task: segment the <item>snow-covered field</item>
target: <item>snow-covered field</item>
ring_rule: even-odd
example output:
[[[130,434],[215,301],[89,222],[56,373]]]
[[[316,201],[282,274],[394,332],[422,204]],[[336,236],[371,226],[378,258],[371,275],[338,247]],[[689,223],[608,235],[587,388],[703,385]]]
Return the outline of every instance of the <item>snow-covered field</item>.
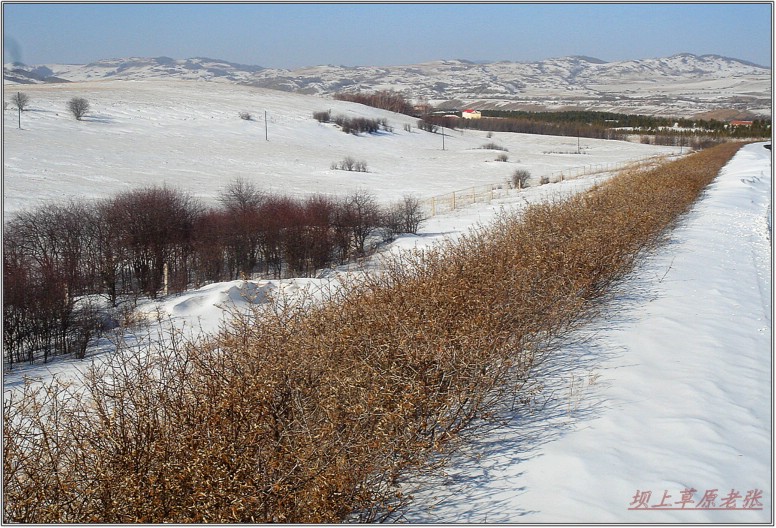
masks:
[[[44,200],[59,200],[69,197],[105,197],[132,188],[157,184],[180,188],[210,202],[234,177],[241,177],[268,191],[300,196],[321,192],[341,196],[358,189],[370,190],[380,202],[390,203],[408,193],[424,198],[484,184],[505,183],[517,167],[530,170],[534,180],[567,168],[622,162],[676,151],[672,148],[582,138],[578,149],[577,138],[495,133],[490,140],[480,131],[448,132],[449,136],[436,135],[417,130],[417,119],[356,104],[329,99],[221,83],[178,81],[100,81],[52,85],[28,85],[22,89],[31,99],[30,109],[22,114],[20,131],[16,111],[11,104],[4,114],[4,216]],[[361,137],[343,133],[330,124],[319,124],[311,114],[327,110],[350,117],[385,118],[394,132]],[[80,123],[67,112],[67,103],[73,96],[87,98],[93,111]],[[367,162],[368,173],[332,170],[330,166],[348,156]],[[494,162],[500,151],[481,149],[491,141],[508,149],[509,162]],[[251,112],[253,120],[240,120],[239,112]]]
[[[469,438],[442,478],[406,484],[416,499],[405,519],[418,522],[767,522],[772,516],[771,401],[771,245],[770,236],[771,152],[756,144],[742,150],[711,187],[664,248],[650,256],[623,286],[607,316],[591,325],[559,356],[547,359],[536,374],[544,389],[506,426]],[[505,182],[516,168],[527,168],[535,178],[573,167],[641,159],[674,149],[629,143],[582,139],[582,155],[576,154],[577,139],[500,133],[489,139],[481,132],[451,133],[442,151],[441,136],[418,131],[412,118],[339,101],[214,83],[113,81],[24,87],[32,99],[31,110],[22,114],[22,130],[16,129],[15,113],[6,109],[4,124],[4,216],[48,199],[105,197],[140,185],[163,184],[186,190],[207,202],[238,175],[269,191],[300,195],[319,192],[341,195],[356,189],[367,189],[384,203],[408,193],[425,198],[480,184]],[[327,287],[330,277],[315,279],[218,283],[142,305],[141,310],[192,331],[217,329],[225,303],[259,302],[268,290]],[[604,174],[535,187],[486,203],[474,204],[428,219],[417,236],[403,236],[386,249],[421,247],[457,235],[507,209],[585,189],[608,175]],[[387,119],[395,131],[366,137],[350,136],[312,119],[312,112],[330,109],[336,114]],[[4,372],[4,390],[12,390],[26,376],[47,378],[56,373],[68,376],[91,361],[61,361]],[[717,489],[716,507],[734,490],[741,494],[733,511],[695,508],[706,492]],[[66,114],[66,101],[77,95],[89,99],[94,112],[81,123]],[[330,164],[346,156],[366,160],[371,173],[331,171]],[[509,163],[494,162],[497,152],[479,148],[491,140],[508,148]],[[685,487],[698,490],[683,510],[677,504]],[[103,340],[94,353],[109,353],[110,343]],[[253,112],[255,121],[240,120],[239,111]],[[748,492],[762,491],[759,501],[745,500]],[[152,340],[159,328],[154,324],[144,333]],[[659,512],[661,502],[675,508]],[[264,110],[269,118],[265,140]]]

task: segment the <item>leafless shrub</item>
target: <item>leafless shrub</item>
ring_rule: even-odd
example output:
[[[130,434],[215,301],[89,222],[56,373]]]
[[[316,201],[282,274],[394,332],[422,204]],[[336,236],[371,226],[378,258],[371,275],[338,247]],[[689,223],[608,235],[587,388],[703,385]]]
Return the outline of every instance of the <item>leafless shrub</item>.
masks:
[[[170,291],[181,291],[189,285],[194,227],[202,206],[187,194],[165,187],[151,187],[143,189],[124,192],[111,199],[109,209],[112,221],[118,230],[118,239],[128,254],[133,279],[139,291],[154,298],[163,287],[164,267],[168,266],[169,286]]]
[[[259,263],[259,247],[262,236],[263,219],[261,213],[261,207],[268,197],[252,183],[244,178],[234,178],[219,195],[218,199],[222,207],[222,211],[209,211],[206,216],[199,218],[195,230],[196,234],[195,241],[197,253],[203,264],[207,263],[202,278],[206,280],[218,280],[226,277],[233,279],[249,275]]]
[[[363,190],[354,192],[345,198],[337,212],[335,222],[338,228],[347,234],[348,248],[342,248],[348,257],[353,250],[358,257],[367,255],[367,241],[383,223],[383,215],[374,196]]]
[[[91,259],[93,243],[88,227],[93,211],[86,205],[71,202],[63,205],[49,204],[32,211],[24,211],[6,224],[3,239],[4,293],[3,300],[4,322],[4,346],[8,365],[25,360],[31,362],[39,358],[46,362],[52,355],[71,353],[77,317],[76,302],[94,283],[96,270]]]
[[[75,118],[80,121],[89,112],[90,106],[89,102],[86,99],[78,97],[73,97],[68,103],[68,109]]]
[[[403,233],[416,234],[425,218],[422,208],[420,200],[413,196],[405,195],[401,201],[396,203],[387,210],[385,224],[388,231],[388,238],[393,239],[398,235]]]
[[[439,129],[439,125],[435,123],[428,119],[420,119],[417,123],[417,127],[421,130],[426,131],[432,133],[436,133]]]
[[[380,131],[381,127],[388,128],[386,120],[362,118],[360,117],[350,118],[340,115],[334,118],[333,121],[336,125],[340,127],[343,132],[355,135],[362,133],[374,134]]]
[[[245,111],[241,111],[238,115],[243,120],[248,120],[248,121],[252,120],[252,114],[249,112]]]
[[[11,101],[20,111],[24,111],[29,105],[30,101],[30,96],[22,92],[15,92],[11,97]]]
[[[531,176],[530,172],[526,169],[516,169],[512,175],[511,181],[513,188],[521,189],[526,187],[529,180]]]
[[[495,161],[500,162],[507,162],[509,158],[508,159],[508,155],[504,154],[499,154],[501,155],[498,155]]]
[[[360,161],[348,156],[338,163],[336,162],[332,163],[331,168],[333,170],[339,170],[359,172],[368,172],[367,162],[363,161]]]
[[[490,150],[495,150],[508,151],[508,149],[500,145],[493,142],[492,142],[484,144],[481,148],[483,149]]]
[[[230,213],[244,213],[257,209],[266,196],[251,182],[242,177],[238,177],[233,179],[219,195],[218,200]]]
[[[331,110],[327,111],[313,112],[313,118],[317,120],[318,122],[323,123],[327,123],[331,121]]]

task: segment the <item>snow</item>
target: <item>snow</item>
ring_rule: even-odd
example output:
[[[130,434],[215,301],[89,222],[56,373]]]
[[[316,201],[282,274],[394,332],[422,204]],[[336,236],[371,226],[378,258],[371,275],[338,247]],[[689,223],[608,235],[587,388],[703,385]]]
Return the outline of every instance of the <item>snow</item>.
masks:
[[[42,200],[110,196],[128,189],[155,184],[181,188],[210,204],[234,177],[241,177],[268,191],[297,196],[321,193],[342,196],[361,188],[374,192],[379,201],[389,204],[409,192],[422,199],[474,186],[506,182],[516,168],[529,168],[534,179],[573,167],[623,162],[675,151],[671,148],[601,140],[581,139],[581,154],[569,154],[577,151],[577,138],[495,133],[490,140],[480,131],[448,131],[442,151],[442,136],[417,130],[417,119],[347,102],[230,84],[179,80],[175,81],[100,81],[51,85],[29,85],[23,89],[31,98],[30,110],[22,113],[22,130],[18,129],[16,109],[6,109],[4,124],[4,218],[19,210],[34,206]],[[335,115],[387,120],[394,130],[370,136],[345,135],[331,124],[321,124],[312,118],[312,113],[329,110]],[[84,97],[91,103],[92,112],[80,123],[65,110],[71,97]],[[348,156],[367,163],[368,173],[331,170],[331,165]],[[480,148],[491,141],[508,148],[509,162],[494,162],[498,153]],[[250,112],[254,120],[239,119],[239,112]]]
[[[443,476],[406,481],[406,489],[416,498],[404,519],[416,522],[604,522],[627,523],[766,522],[772,517],[771,400],[771,152],[756,143],[741,150],[673,234],[669,243],[646,258],[614,297],[606,315],[575,334],[560,354],[548,358],[537,368],[534,398],[505,424],[468,435]],[[26,87],[34,107],[23,115],[22,130],[8,112],[4,121],[4,217],[44,200],[106,197],[137,186],[165,184],[186,190],[210,204],[233,177],[242,176],[265,190],[303,196],[318,192],[339,195],[366,188],[385,204],[409,193],[424,199],[476,185],[505,182],[517,167],[530,170],[534,178],[581,166],[624,162],[672,152],[672,148],[582,138],[583,155],[562,154],[576,150],[578,139],[498,133],[490,140],[481,132],[451,133],[442,152],[440,136],[402,128],[416,120],[351,103],[219,83],[176,81],[110,81]],[[195,334],[217,330],[228,308],[240,310],[281,289],[293,295],[336,287],[338,274],[361,269],[356,264],[306,279],[236,281],[216,284],[140,304],[150,323],[132,339],[150,339],[170,326]],[[425,247],[490,221],[501,211],[583,190],[611,175],[605,172],[532,188],[433,216],[416,235],[399,237],[386,251]],[[749,491],[762,490],[762,510],[630,510],[635,494],[651,490],[650,505],[658,504],[667,492],[675,502],[686,487],[696,488],[695,502],[708,490],[719,489],[719,500],[734,488],[744,497]],[[70,377],[111,350],[112,341],[104,339],[85,361],[56,360],[47,365],[22,366],[4,374],[4,392],[17,388],[24,378]],[[351,136],[312,120],[312,112],[330,109],[336,114],[388,119],[395,132],[369,137]],[[85,96],[95,109],[89,118],[79,123],[64,113],[67,99]],[[330,170],[329,165],[347,155],[366,160],[372,172],[365,174]],[[492,140],[509,148],[509,163],[494,163],[496,153],[479,148]],[[268,110],[270,142],[264,139],[264,109]],[[253,111],[255,121],[240,120],[238,111]]]

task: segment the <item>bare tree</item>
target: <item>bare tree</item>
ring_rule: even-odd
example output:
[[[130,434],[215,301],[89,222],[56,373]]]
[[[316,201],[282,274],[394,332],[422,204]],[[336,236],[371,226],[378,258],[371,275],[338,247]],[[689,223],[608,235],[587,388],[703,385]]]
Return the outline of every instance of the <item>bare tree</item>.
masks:
[[[417,234],[421,224],[426,218],[423,212],[421,203],[419,199],[410,195],[405,195],[402,201],[398,205],[398,209],[401,213],[403,231],[407,233]]]
[[[222,220],[223,227],[228,230],[223,236],[221,241],[225,246],[229,261],[228,267],[236,279],[241,273],[250,274],[258,263],[262,233],[262,215],[260,208],[266,197],[254,184],[238,176],[219,194],[219,200],[223,207],[225,215]],[[218,218],[214,216],[210,219],[217,222]]]
[[[359,190],[348,196],[344,201],[340,215],[339,222],[348,234],[357,256],[364,256],[367,250],[366,243],[369,237],[383,222],[381,211],[374,196],[363,190]]]
[[[241,177],[235,177],[229,184],[219,195],[219,202],[230,212],[244,212],[257,209],[266,196],[252,183]]]
[[[113,198],[110,205],[112,220],[120,227],[119,240],[127,255],[132,272],[140,291],[155,298],[163,286],[164,268],[168,264],[170,287],[172,291],[183,291],[189,282],[191,258],[193,251],[193,229],[201,209],[199,203],[187,194],[164,187],[151,187],[122,193]]]
[[[417,234],[421,223],[426,219],[422,209],[422,205],[419,199],[413,196],[405,195],[402,201],[396,202],[385,211],[384,226],[386,230],[386,239],[390,240],[403,233]]]
[[[27,94],[20,92],[16,92],[11,98],[12,103],[14,103],[19,110],[23,111],[29,106],[30,98]]]
[[[83,98],[76,97],[71,99],[68,103],[68,108],[73,115],[77,120],[81,120],[84,115],[88,112],[90,108],[90,104],[87,100]]]
[[[89,292],[94,281],[94,267],[89,257],[93,252],[89,247],[92,242],[89,229],[91,214],[88,206],[74,202],[63,205],[51,204],[18,214],[4,226],[4,346],[9,347],[8,360],[22,361],[25,354],[31,363],[37,352],[43,351],[43,361],[46,362],[51,354],[66,353],[73,350],[77,298]],[[93,313],[79,312],[80,323],[92,327],[95,323]],[[78,336],[79,347],[88,341],[93,332]]]
[[[518,189],[522,189],[526,187],[531,175],[529,171],[525,169],[518,169],[513,172],[512,178],[512,183],[513,187]]]

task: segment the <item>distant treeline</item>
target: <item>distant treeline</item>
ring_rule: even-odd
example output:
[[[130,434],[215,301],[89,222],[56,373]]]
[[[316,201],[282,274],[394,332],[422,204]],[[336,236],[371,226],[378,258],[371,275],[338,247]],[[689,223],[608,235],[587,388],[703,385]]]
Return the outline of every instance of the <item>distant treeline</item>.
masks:
[[[440,126],[457,129],[468,129],[497,132],[508,132],[547,135],[583,137],[600,139],[621,140],[627,139],[628,133],[624,131],[614,129],[603,125],[577,122],[545,121],[527,118],[507,118],[485,117],[478,119],[467,119],[456,117],[430,114],[421,118],[427,125]]]
[[[712,120],[674,118],[589,111],[534,112],[516,111],[483,110],[481,119],[462,119],[454,110],[445,114],[429,114],[423,117],[426,122],[437,126],[464,129],[582,137],[602,139],[624,140],[633,135],[650,136],[641,139],[645,143],[703,148],[731,139],[771,137],[771,120],[754,120],[750,126],[732,126],[724,121]]]
[[[732,127],[725,121],[714,120],[664,117],[594,111],[568,111],[544,112],[482,110],[483,117],[518,118],[544,122],[573,123],[595,125],[609,127],[624,127],[644,131],[655,130],[677,126],[684,129],[695,129],[710,132],[726,132],[732,137],[766,137],[770,135],[771,119],[753,120],[752,125],[748,127]]]
[[[422,220],[419,200],[409,197],[389,208],[380,207],[373,196],[361,191],[339,199],[321,195],[300,199],[265,194],[243,181],[235,181],[220,195],[220,207],[207,208],[186,194],[172,189],[155,187],[124,192],[112,198],[86,203],[49,204],[17,215],[5,224],[3,242],[3,342],[6,365],[73,352],[82,357],[91,338],[104,328],[117,325],[119,301],[146,296],[154,298],[164,291],[178,292],[207,283],[249,277],[254,273],[269,278],[312,275],[318,270],[366,255],[375,244],[389,239],[402,232],[416,232]]]
[[[335,99],[363,104],[369,106],[407,115],[415,115],[415,108],[400,92],[388,90],[370,93],[353,93],[339,92],[334,95]]]

